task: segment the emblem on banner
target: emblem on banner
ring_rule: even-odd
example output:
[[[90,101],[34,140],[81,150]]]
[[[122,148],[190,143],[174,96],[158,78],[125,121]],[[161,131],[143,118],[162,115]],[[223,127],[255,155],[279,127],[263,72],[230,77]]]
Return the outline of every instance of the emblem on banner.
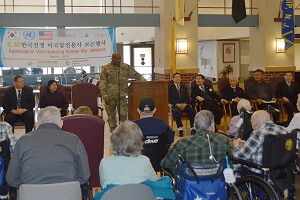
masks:
[[[36,32],[27,30],[23,32],[23,37],[27,40],[33,40],[35,37],[35,33]]]
[[[5,38],[7,39],[14,40],[18,40],[19,38],[19,31],[15,31],[9,30],[7,32],[6,30]]]

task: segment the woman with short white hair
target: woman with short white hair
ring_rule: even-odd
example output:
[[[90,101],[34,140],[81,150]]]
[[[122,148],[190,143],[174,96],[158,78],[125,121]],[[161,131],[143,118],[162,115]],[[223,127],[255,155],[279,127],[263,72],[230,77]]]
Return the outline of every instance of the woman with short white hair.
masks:
[[[110,140],[111,140],[111,148],[113,155],[102,159],[99,167],[100,181],[102,188],[105,188],[109,184],[113,184],[117,185],[135,183],[140,183],[147,180],[158,180],[155,172],[148,157],[141,155],[141,150],[143,149],[142,132],[138,125],[130,121],[126,120],[119,125],[112,133]]]
[[[243,121],[240,122],[240,120],[243,120],[240,117],[240,115],[235,115],[237,116],[233,116],[230,122],[229,130],[225,133],[228,135],[232,135],[236,139],[238,138],[238,134],[241,128],[241,124]],[[245,99],[243,99],[239,101],[237,105],[237,110],[239,114],[241,109],[242,108],[243,108],[249,111],[251,110],[251,105],[249,101]]]

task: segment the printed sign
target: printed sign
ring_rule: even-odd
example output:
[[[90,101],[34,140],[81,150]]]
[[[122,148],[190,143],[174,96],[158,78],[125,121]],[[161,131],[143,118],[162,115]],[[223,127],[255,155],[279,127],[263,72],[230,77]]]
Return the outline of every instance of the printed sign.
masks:
[[[62,30],[50,29],[45,30],[37,29],[12,29],[0,28],[0,40],[1,44],[0,53],[0,67],[60,67],[93,66],[99,66],[104,65],[110,62],[112,53],[116,51],[115,28],[83,29],[66,29]]]

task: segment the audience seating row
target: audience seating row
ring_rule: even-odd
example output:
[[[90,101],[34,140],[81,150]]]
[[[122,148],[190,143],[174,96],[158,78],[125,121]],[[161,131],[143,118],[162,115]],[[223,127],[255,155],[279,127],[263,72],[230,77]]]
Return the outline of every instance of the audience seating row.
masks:
[[[229,78],[220,78],[217,83],[217,91],[216,91],[221,98],[222,96],[222,91],[226,88],[230,87]],[[227,113],[231,118],[232,116],[231,106],[232,102],[230,100],[227,105],[222,104],[222,106],[224,113],[224,115],[225,131],[228,125],[226,119]],[[270,77],[269,82],[270,83],[272,92],[275,93],[277,85],[281,82],[285,80],[285,78],[283,77]],[[280,109],[280,121],[282,122],[284,121],[284,117],[286,114],[283,104],[281,100],[281,99],[278,98],[276,99],[279,105]],[[252,76],[244,80],[244,91],[247,95],[247,90],[249,83],[253,82],[254,81],[254,77]],[[252,106],[253,110],[257,110],[257,105],[255,101],[256,100],[249,100]],[[213,84],[211,80],[205,79],[205,83],[204,84],[209,86],[213,89]],[[187,120],[189,119],[185,112],[184,114],[183,112],[182,118],[183,120]],[[189,83],[190,89],[192,85],[196,84],[196,83],[195,79]],[[198,111],[201,110],[201,105],[196,104],[196,108],[198,105],[199,109]],[[173,117],[170,117],[171,121],[171,125],[173,125]],[[169,80],[169,84],[173,83],[173,80]],[[171,105],[169,105],[169,112],[171,109]],[[239,85],[240,84],[236,85],[239,86]]]

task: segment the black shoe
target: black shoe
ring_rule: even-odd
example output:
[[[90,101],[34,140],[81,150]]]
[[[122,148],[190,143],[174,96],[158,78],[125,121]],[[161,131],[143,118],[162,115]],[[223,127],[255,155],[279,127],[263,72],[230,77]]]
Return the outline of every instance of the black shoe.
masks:
[[[194,129],[191,130],[191,135],[195,135],[196,134],[196,130]]]
[[[179,130],[178,133],[179,137],[183,137],[183,130]]]

